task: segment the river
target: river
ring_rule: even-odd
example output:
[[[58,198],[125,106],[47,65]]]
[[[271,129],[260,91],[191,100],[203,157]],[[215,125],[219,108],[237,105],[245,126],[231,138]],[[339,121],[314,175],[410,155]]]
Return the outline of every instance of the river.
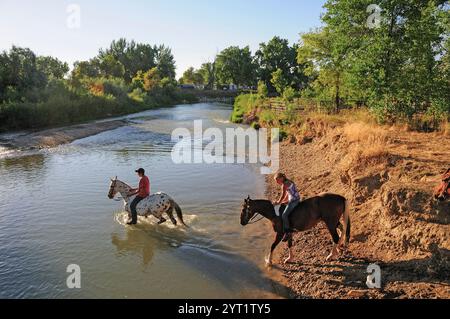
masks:
[[[265,221],[243,229],[239,222],[240,206],[245,196],[264,197],[265,180],[258,167],[248,164],[174,164],[171,158],[172,143],[171,132],[178,127],[191,128],[194,120],[202,119],[204,128],[213,127],[223,128],[235,126],[227,122],[232,107],[216,104],[196,104],[153,110],[125,117],[129,124],[120,128],[76,141],[67,145],[18,156],[0,155],[0,298],[270,298],[285,297],[286,290],[275,279],[275,275],[264,268],[263,261],[273,234]],[[135,186],[139,182],[133,170],[139,167],[145,167],[151,180],[152,192],[163,191],[171,195],[180,205],[190,230],[166,224],[158,227],[154,219],[141,220],[137,227],[124,226],[123,203],[107,199],[110,177],[116,177]],[[81,289],[69,289],[66,284],[67,268],[71,263],[81,267]]]

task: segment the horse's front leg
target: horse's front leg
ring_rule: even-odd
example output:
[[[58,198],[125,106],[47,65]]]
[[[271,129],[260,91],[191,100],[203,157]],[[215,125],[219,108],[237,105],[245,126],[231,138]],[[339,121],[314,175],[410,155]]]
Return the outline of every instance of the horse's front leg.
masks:
[[[286,264],[293,261],[294,257],[293,248],[293,241],[292,236],[291,236],[288,241],[289,254],[288,259],[287,257],[284,261],[284,264]]]
[[[277,233],[274,241],[271,247],[271,250],[265,261],[267,266],[272,266],[273,262],[272,263],[273,253],[274,251],[279,244],[282,240],[284,235],[281,233]]]

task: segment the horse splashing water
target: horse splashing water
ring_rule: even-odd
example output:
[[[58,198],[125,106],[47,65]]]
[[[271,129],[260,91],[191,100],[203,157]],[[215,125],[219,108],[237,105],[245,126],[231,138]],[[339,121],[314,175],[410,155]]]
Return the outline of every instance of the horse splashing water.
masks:
[[[164,193],[155,193],[140,201],[136,208],[138,215],[146,218],[151,215],[158,219],[160,225],[166,221],[162,214],[167,214],[174,225],[177,225],[177,221],[174,217],[173,212],[174,209],[180,222],[186,227],[189,227],[184,223],[182,211],[178,204],[168,195]],[[121,181],[116,178],[111,180],[110,189],[109,188],[108,199],[114,199],[119,192],[124,201],[124,207],[125,211],[131,214],[130,204],[131,204],[136,195],[129,197],[132,187]]]
[[[334,245],[330,255],[327,257],[327,261],[337,256],[341,248],[349,244],[350,236],[350,227],[349,205],[346,199],[340,195],[330,194],[325,194],[302,201],[293,211],[289,216],[291,228],[296,232],[300,232],[309,230],[316,226],[321,220],[325,223],[333,239]],[[252,200],[249,196],[243,203],[241,215],[241,225],[245,226],[252,222],[258,214],[267,219],[271,221],[273,229],[276,234],[275,239],[271,247],[270,253],[266,259],[266,263],[268,266],[272,265],[272,260],[273,252],[282,240],[284,235],[282,220],[275,212],[275,208],[271,202],[267,200]],[[291,235],[288,240],[289,256],[283,263],[287,263],[293,260],[293,241]],[[342,225],[340,221],[341,216],[344,220]],[[338,229],[341,233],[339,236]]]

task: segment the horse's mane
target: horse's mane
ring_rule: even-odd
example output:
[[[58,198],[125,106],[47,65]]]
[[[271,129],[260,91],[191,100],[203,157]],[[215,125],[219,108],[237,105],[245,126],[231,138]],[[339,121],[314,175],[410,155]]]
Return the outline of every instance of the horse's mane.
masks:
[[[117,182],[119,182],[123,184],[129,188],[133,188],[133,187],[126,183],[120,180],[117,180]]]
[[[273,205],[272,202],[266,199],[264,199],[252,200],[254,199],[250,200],[253,202],[257,202],[262,203],[269,204]]]

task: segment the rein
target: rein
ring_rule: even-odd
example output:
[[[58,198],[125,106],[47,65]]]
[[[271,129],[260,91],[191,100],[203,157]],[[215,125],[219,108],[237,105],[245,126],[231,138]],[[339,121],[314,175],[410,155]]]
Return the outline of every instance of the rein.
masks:
[[[259,222],[265,218],[264,216],[260,216],[260,218],[258,220],[254,221],[253,220],[260,214],[256,213],[249,221],[248,223],[249,225],[258,223]]]

